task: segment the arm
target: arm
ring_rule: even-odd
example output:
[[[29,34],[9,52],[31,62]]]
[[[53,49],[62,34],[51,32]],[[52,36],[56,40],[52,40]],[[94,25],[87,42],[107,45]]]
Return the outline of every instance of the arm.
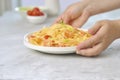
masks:
[[[89,3],[89,5],[85,8],[89,11],[90,15],[94,15],[100,13],[106,12],[109,11],[120,8],[120,0],[112,0],[114,1],[106,0],[87,0]]]

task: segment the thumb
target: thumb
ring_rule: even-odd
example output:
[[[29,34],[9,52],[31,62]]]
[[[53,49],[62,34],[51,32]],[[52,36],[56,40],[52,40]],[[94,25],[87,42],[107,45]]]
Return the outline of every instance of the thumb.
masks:
[[[96,24],[95,22],[95,25],[89,29],[88,28],[88,33],[93,34],[91,35],[95,35],[99,30],[102,26],[101,23],[97,22]]]

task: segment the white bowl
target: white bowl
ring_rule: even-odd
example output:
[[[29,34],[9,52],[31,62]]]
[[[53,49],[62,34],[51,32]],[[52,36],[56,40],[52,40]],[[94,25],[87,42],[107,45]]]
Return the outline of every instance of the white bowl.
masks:
[[[27,15],[27,19],[30,23],[37,24],[43,23],[46,19],[47,18],[47,14],[44,12],[43,11],[44,15],[40,16],[31,16]]]
[[[38,7],[42,12],[48,13],[48,8],[47,8],[43,6],[24,6],[22,7],[16,7],[15,10],[17,12],[24,18],[28,17],[27,16],[27,14],[26,14],[28,10],[30,10],[34,8],[34,7]]]

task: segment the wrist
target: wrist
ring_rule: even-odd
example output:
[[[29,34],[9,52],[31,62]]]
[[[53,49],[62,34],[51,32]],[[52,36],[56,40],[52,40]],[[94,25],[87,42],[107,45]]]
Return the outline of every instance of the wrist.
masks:
[[[89,3],[86,7],[86,10],[88,10],[91,16],[94,15],[105,12],[109,11],[120,8],[120,0],[116,0],[111,2],[112,1],[106,0],[103,1],[99,0],[84,0]]]

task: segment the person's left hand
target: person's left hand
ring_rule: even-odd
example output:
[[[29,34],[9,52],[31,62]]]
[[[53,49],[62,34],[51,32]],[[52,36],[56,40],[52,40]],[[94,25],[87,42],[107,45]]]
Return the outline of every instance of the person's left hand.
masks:
[[[110,45],[115,39],[120,38],[120,20],[113,21],[107,20],[102,20],[104,21],[100,21],[95,24],[92,28],[87,31],[93,35],[93,36],[87,40],[79,44],[76,49],[76,53],[84,56],[96,56],[98,55]]]
[[[83,27],[81,26],[84,25],[86,21],[87,21],[90,16],[91,16],[89,11],[91,10],[87,7],[89,3],[90,5],[91,1],[92,0],[84,0],[86,1],[82,0],[84,1],[77,2],[69,6],[56,20],[55,23],[59,23],[61,20],[65,23],[77,28],[79,27]]]

